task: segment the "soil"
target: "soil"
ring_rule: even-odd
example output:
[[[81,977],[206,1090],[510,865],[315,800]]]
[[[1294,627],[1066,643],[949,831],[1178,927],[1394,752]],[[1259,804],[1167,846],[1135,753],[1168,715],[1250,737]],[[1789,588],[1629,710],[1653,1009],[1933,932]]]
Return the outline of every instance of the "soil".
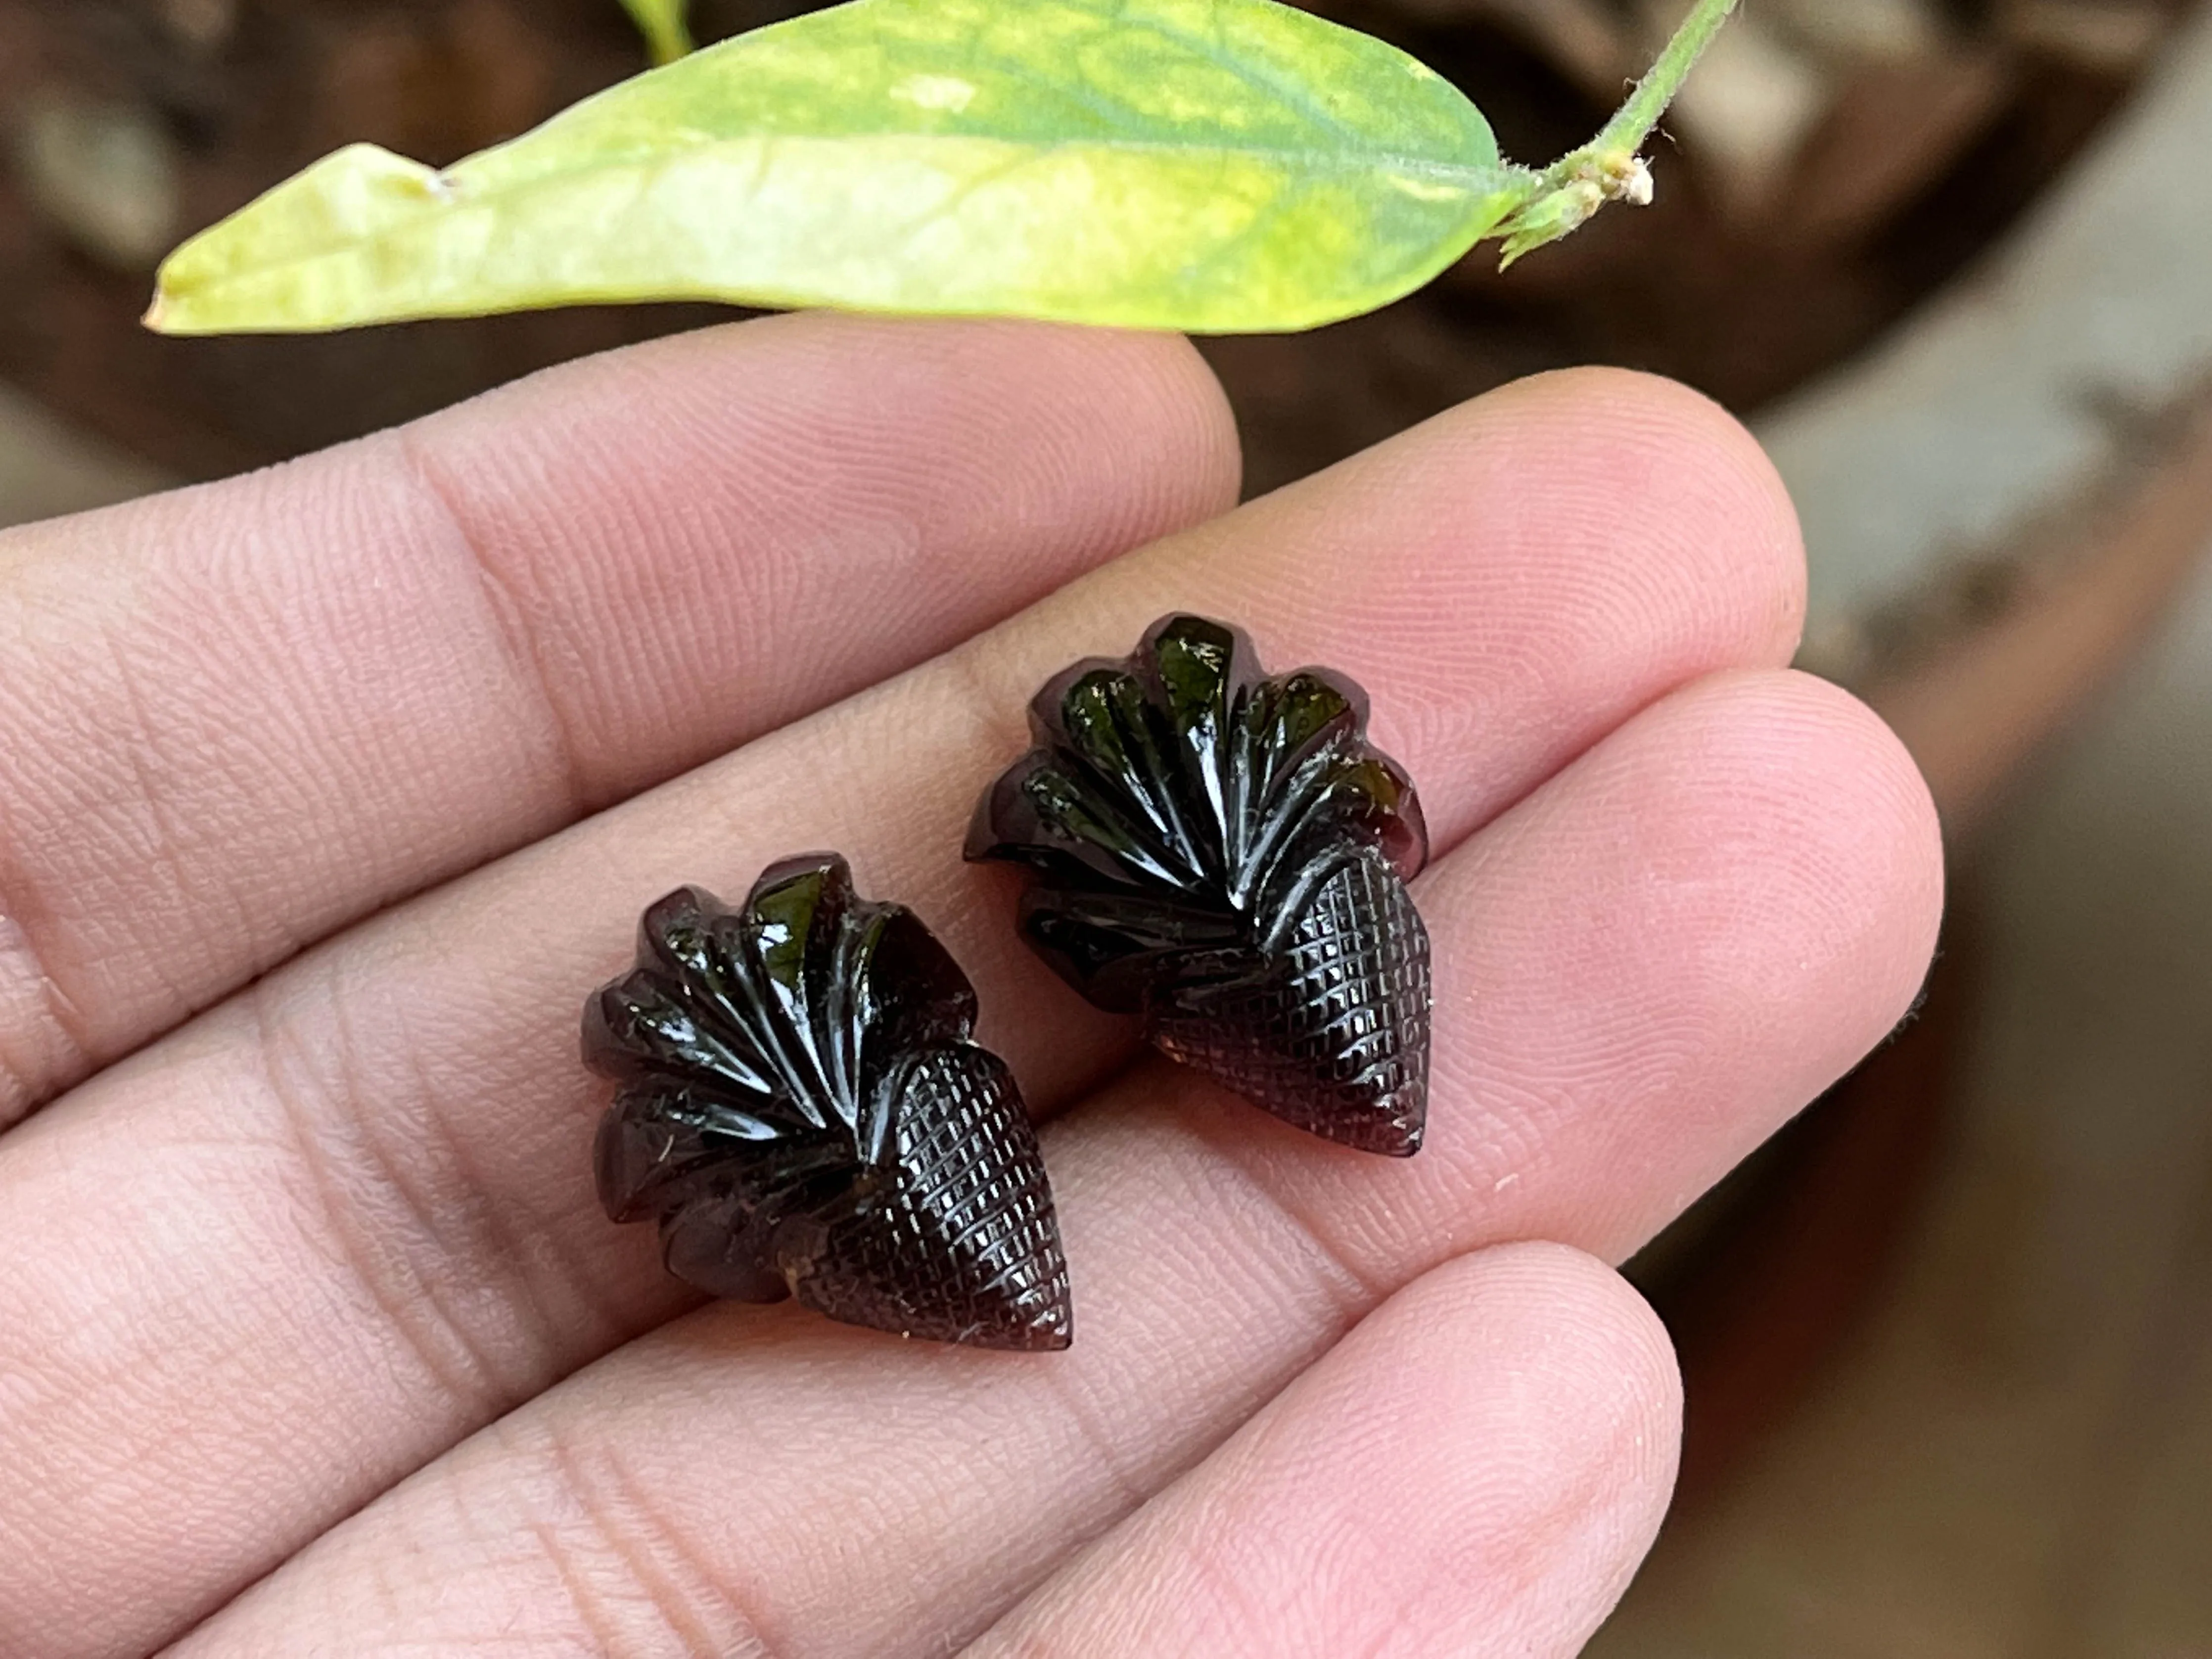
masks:
[[[614,0],[0,0],[0,122],[16,161],[0,174],[0,378],[179,474],[206,477],[265,463],[399,421],[551,362],[731,313],[701,305],[596,308],[314,337],[178,341],[147,335],[135,322],[149,293],[152,250],[118,252],[35,188],[24,160],[29,112],[60,106],[137,133],[165,158],[155,222],[188,233],[342,143],[365,139],[440,163],[510,135],[640,67],[638,42]],[[1973,84],[1963,116],[1917,145],[1868,202],[1868,143],[1844,128],[1802,157],[1786,210],[1729,205],[1729,181],[1688,153],[1659,155],[1660,204],[1609,213],[1581,235],[1500,276],[1482,252],[1430,289],[1378,314],[1304,336],[1208,342],[1247,432],[1249,487],[1257,491],[1316,469],[1477,392],[1528,372],[1599,360],[1673,374],[1749,413],[1862,346],[1996,238],[2126,94],[2127,72],[2012,52],[1996,71],[1969,52],[1890,90],[1919,108]],[[1461,83],[1492,118],[1507,154],[1540,161],[1585,139],[1608,112],[1478,0],[1336,0],[1329,14],[1395,40]],[[699,33],[711,40],[808,7],[763,0],[704,0]],[[1864,96],[1847,104],[1867,132],[1897,128]]]

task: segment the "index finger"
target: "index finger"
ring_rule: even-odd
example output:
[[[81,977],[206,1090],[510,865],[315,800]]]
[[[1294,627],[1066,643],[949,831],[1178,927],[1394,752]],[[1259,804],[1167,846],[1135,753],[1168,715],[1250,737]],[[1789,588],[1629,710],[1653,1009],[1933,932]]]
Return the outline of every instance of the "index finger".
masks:
[[[1231,505],[1238,474],[1234,428],[1211,375],[1181,339],[1011,325],[927,325],[798,315],[684,336],[558,369],[410,427],[256,477],[0,536],[0,1127],[347,921],[496,855],[952,646],[1118,552]]]

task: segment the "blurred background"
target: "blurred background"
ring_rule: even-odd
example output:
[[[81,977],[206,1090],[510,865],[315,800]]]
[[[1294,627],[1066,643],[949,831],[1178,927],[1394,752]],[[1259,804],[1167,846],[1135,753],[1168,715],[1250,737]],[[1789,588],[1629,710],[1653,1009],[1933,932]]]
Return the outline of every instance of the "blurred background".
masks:
[[[1920,757],[1946,816],[1955,893],[1945,947],[1917,1020],[1631,1267],[1675,1330],[1690,1389],[1682,1495],[1657,1553],[1593,1650],[1601,1656],[2166,1659],[2212,1655],[2212,10],[2186,0],[1749,0],[1668,122],[1653,210],[1619,210],[1501,278],[1484,255],[1388,312],[1307,336],[1208,343],[1246,432],[1250,489],[1272,489],[1507,378],[1577,362],[1622,363],[1680,376],[1743,414],[1767,441],[1801,502],[1814,566],[1806,662],[1881,708]],[[0,525],[247,468],[410,416],[549,362],[726,314],[702,307],[580,311],[311,338],[169,342],[137,328],[155,261],[174,242],[339,143],[367,138],[439,163],[512,134],[641,65],[641,48],[614,0],[0,0]],[[1681,0],[1328,0],[1314,8],[1395,41],[1467,88],[1517,158],[1540,162],[1588,137],[1681,9]],[[702,0],[698,32],[710,40],[807,7]]]

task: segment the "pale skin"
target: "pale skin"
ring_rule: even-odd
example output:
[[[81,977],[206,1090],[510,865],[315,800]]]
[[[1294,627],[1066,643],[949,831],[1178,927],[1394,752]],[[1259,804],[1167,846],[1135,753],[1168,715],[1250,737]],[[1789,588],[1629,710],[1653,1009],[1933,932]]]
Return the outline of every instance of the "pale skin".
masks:
[[[1786,669],[1802,619],[1802,556],[1787,498],[1753,441],[1717,409],[1668,384],[1601,372],[1547,378],[1486,397],[1280,495],[1236,509],[1235,432],[1216,385],[1182,341],[1040,328],[797,317],[729,327],[571,366],[391,434],[263,474],[0,537],[0,1651],[3,1655],[872,1655],[1520,1656],[1574,1652],[1632,1574],[1668,1500],[1680,1411],[1665,1335],[1611,1267],[1890,1029],[1920,982],[1941,903],[1936,824],[1910,759],[1862,706]],[[591,1192],[587,1144],[605,1092],[576,1058],[581,998],[627,962],[641,906],[685,880],[736,896],[771,858],[841,848],[865,891],[911,903],[963,963],[1039,1116],[1075,1277],[1076,1346],[1057,1356],[957,1352],[835,1326],[793,1306],[703,1305],[660,1273],[649,1229],[611,1226]],[[1416,890],[1437,950],[1436,1084],[1427,1150],[1404,1164],[1327,1147],[1140,1054],[1024,952],[1011,926],[1016,877],[957,857],[975,794],[1023,746],[1026,697],[1070,658],[1121,651],[1174,608],[1242,623],[1273,665],[1328,662],[1370,688],[1376,736],[1420,782],[1437,854]]]

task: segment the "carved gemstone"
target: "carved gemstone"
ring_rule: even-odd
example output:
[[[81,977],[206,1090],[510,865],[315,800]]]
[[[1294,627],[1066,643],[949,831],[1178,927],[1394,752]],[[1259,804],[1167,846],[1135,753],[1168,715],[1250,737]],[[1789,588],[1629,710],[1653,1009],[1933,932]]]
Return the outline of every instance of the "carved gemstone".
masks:
[[[1000,778],[981,803],[966,846],[969,858],[1017,860],[1036,873],[1023,900],[1019,924],[1030,944],[1077,989],[1101,1007],[1137,1013],[1157,1046],[1301,1128],[1364,1151],[1403,1157],[1419,1151],[1425,1121],[1431,1003],[1429,939],[1406,885],[1426,859],[1426,834],[1413,786],[1401,768],[1367,743],[1365,694],[1343,676],[1313,668],[1267,678],[1243,631],[1194,616],[1171,616],[1153,625],[1131,659],[1080,661],[1044,686],[1030,712],[1036,746]]]
[[[913,1336],[999,1348],[1063,1349],[1072,1334],[1066,1270],[1046,1175],[1023,1101],[1003,1061],[970,1041],[977,1006],[970,982],[927,929],[904,907],[859,899],[842,858],[822,854],[772,866],[735,911],[696,888],[678,889],[645,911],[636,970],[600,989],[585,1007],[585,1061],[622,1085],[598,1132],[597,1174],[600,1198],[614,1220],[657,1219],[670,1272],[713,1295],[750,1301],[795,1299],[834,1318]]]

